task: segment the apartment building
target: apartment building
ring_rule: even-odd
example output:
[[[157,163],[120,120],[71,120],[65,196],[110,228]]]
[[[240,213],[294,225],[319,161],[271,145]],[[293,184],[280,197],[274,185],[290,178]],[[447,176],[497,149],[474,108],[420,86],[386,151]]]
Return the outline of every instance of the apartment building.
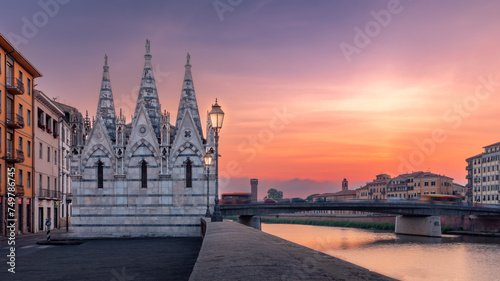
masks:
[[[34,97],[33,99],[35,79],[42,76],[40,72],[0,33],[0,223],[0,235],[7,235],[6,225],[7,220],[15,218],[15,232],[20,233],[33,232],[33,175],[34,171],[33,152],[33,140],[34,128],[33,124],[34,112],[33,107]],[[14,179],[15,194],[14,202],[8,203],[9,192],[7,188],[7,182],[11,183]]]
[[[467,165],[466,167],[467,173],[466,177],[467,181],[466,190],[465,194],[468,201],[473,204],[499,204],[500,202],[499,193],[500,195],[499,180],[500,173],[499,168],[500,142],[483,147],[484,152],[466,159]]]
[[[377,178],[370,182],[367,182],[368,192],[368,199],[375,200],[383,200],[387,198],[387,185],[390,180],[391,180],[391,176],[387,174],[380,174],[375,176]]]
[[[52,223],[51,228],[56,228],[60,227],[60,205],[63,198],[59,178],[60,165],[59,132],[59,120],[65,113],[49,98],[43,92],[35,90],[35,122],[36,126],[35,133],[35,171],[34,175],[36,199],[35,204],[36,211],[35,216],[35,231],[41,231],[45,230],[45,221],[48,217]]]
[[[387,190],[389,198],[397,197],[403,199],[418,199],[427,194],[461,195],[461,192],[454,191],[453,182],[453,178],[429,172],[417,171],[419,172],[414,172],[400,175],[394,178],[388,183]]]

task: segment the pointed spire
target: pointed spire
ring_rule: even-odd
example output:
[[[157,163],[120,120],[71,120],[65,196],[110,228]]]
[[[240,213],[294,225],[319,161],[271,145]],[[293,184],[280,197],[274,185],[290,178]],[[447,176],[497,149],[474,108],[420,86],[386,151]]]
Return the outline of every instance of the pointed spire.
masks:
[[[108,61],[107,54],[104,58],[103,74],[100,92],[97,111],[97,115],[102,117],[111,140],[115,140],[116,127],[115,122],[116,117],[113,98],[110,81]]]
[[[199,112],[193,82],[191,71],[191,67],[190,60],[191,58],[189,53],[187,53],[186,63],[185,68],[185,74],[181,96],[178,111],[176,123],[176,133],[178,129],[179,131],[181,121],[186,111],[190,111],[195,123],[196,128],[200,137],[203,137],[202,129],[201,124]]]
[[[156,87],[151,61],[152,57],[150,51],[150,41],[146,39],[146,48],[145,61],[143,73],[138,97],[136,105],[135,113],[133,119],[137,118],[139,111],[141,103],[144,103],[148,115],[153,127],[155,133],[158,138],[160,137],[160,125],[159,127],[161,112],[161,108]]]

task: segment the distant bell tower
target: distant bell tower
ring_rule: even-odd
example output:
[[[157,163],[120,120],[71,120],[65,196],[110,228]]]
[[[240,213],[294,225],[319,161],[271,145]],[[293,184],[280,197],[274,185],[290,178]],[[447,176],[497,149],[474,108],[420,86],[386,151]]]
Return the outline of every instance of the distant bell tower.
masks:
[[[257,194],[258,188],[257,190],[258,184],[258,179],[252,179],[250,180],[251,186],[252,202],[257,202]]]
[[[342,182],[342,190],[348,190],[348,182],[345,177]]]

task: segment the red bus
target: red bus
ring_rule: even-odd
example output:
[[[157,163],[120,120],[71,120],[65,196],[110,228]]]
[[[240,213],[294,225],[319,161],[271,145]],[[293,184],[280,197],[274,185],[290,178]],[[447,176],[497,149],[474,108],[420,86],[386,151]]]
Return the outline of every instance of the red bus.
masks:
[[[221,195],[220,205],[240,204],[247,204],[251,203],[252,195],[251,193],[225,193]]]

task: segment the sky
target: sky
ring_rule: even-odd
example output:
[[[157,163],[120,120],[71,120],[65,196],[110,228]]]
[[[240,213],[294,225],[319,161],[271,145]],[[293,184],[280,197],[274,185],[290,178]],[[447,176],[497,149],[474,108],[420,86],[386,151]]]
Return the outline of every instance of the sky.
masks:
[[[304,197],[314,193],[333,192],[340,189],[342,179],[348,178],[351,189],[358,188],[381,172],[393,175],[414,171],[428,171],[449,176],[465,185],[465,159],[482,152],[484,146],[500,141],[498,130],[500,79],[500,2],[455,0],[431,1],[390,0],[376,1],[361,0],[329,1],[270,0],[144,1],[51,0],[25,1],[3,1],[0,30],[44,76],[35,82],[44,93],[93,116],[96,112],[105,53],[109,58],[111,82],[116,108],[121,108],[129,121],[135,105],[144,63],[145,39],[151,40],[152,60],[161,106],[175,118],[180,97],[187,52],[191,55],[192,72],[202,123],[216,98],[226,114],[220,136],[220,160],[221,192],[250,190],[249,178],[259,178],[259,197],[263,198],[270,187],[282,190],[285,197]]]

